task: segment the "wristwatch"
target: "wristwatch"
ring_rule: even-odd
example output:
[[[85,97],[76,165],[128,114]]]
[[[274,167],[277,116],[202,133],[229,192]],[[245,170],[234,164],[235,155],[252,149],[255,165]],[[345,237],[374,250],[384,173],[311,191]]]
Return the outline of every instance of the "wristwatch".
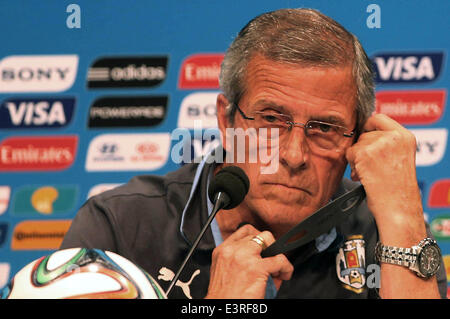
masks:
[[[417,245],[410,248],[402,248],[390,246],[385,246],[378,242],[375,248],[375,257],[378,262],[381,262],[403,266],[408,268],[413,271],[419,276],[425,278],[429,278],[435,275],[440,267],[441,259],[441,251],[436,241],[431,238],[425,238]]]

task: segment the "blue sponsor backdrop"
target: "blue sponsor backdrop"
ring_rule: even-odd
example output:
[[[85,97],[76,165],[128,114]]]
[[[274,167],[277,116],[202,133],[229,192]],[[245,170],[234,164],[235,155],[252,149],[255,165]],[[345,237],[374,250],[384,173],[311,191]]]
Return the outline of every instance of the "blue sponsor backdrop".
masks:
[[[67,212],[68,219],[73,218],[93,187],[99,184],[114,184],[126,182],[134,175],[144,173],[163,174],[179,167],[167,154],[178,141],[173,139],[169,146],[153,141],[136,145],[136,154],[125,160],[138,163],[142,169],[113,171],[85,171],[90,142],[101,134],[170,133],[180,125],[179,116],[183,99],[194,93],[217,92],[218,88],[206,83],[217,68],[217,62],[207,60],[208,54],[221,56],[238,31],[253,17],[263,12],[285,7],[309,7],[317,9],[337,20],[359,38],[378,71],[378,91],[391,91],[445,90],[444,104],[428,106],[415,100],[415,106],[396,105],[405,117],[409,112],[424,118],[432,111],[436,119],[430,124],[406,126],[414,131],[422,147],[417,172],[423,197],[424,210],[430,222],[441,216],[450,215],[448,187],[442,193],[444,204],[438,207],[427,206],[431,187],[435,182],[450,178],[450,156],[447,150],[447,139],[450,117],[446,108],[450,78],[448,63],[450,21],[445,14],[450,12],[450,2],[442,0],[367,1],[361,0],[336,1],[328,0],[296,1],[292,0],[224,1],[197,0],[193,1],[114,1],[50,0],[44,1],[6,0],[0,3],[0,143],[11,137],[78,135],[78,147],[71,166],[62,171],[9,171],[2,161],[15,161],[27,168],[40,158],[25,159],[36,145],[14,152],[14,145],[2,146],[0,165],[0,263],[11,264],[11,273],[1,275],[10,277],[28,263],[51,251],[29,249],[13,250],[11,245],[16,225],[25,220],[49,220],[61,218],[42,208],[53,203],[41,188],[42,200],[34,198],[35,215],[23,217],[13,212],[12,198],[17,191],[28,185],[39,187],[77,184],[76,208]],[[97,99],[116,97],[167,96],[167,106],[134,104],[122,112],[119,126],[88,127],[91,106]],[[93,158],[121,158],[120,147],[131,140],[116,139],[93,148]],[[179,86],[180,76],[187,74],[182,67],[184,59],[198,54],[205,58],[190,65],[188,78],[197,77],[194,88],[185,89]],[[450,254],[450,226],[444,217],[436,226],[444,256]],[[207,98],[190,105],[186,114],[212,113]],[[96,114],[104,119],[113,116],[108,105],[103,105]],[[165,161],[153,170],[140,165],[146,161]],[[153,126],[131,125],[136,118],[159,124]],[[59,160],[56,152],[47,160],[49,167]],[[423,134],[422,129],[440,129]],[[122,126],[128,119],[131,124]],[[153,64],[145,58],[153,58]]]

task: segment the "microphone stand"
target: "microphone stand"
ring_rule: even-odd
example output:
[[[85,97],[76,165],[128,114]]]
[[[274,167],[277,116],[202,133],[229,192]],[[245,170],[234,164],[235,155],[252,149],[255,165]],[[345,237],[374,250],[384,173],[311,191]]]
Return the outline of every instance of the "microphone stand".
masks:
[[[172,280],[166,292],[167,297],[175,285],[178,279],[185,267],[187,263],[194,251],[197,247],[204,234],[219,210],[227,206],[230,200],[227,194],[223,192],[219,192],[216,196],[215,204],[213,209],[206,223],[203,227],[184,260],[181,265],[179,269]]]

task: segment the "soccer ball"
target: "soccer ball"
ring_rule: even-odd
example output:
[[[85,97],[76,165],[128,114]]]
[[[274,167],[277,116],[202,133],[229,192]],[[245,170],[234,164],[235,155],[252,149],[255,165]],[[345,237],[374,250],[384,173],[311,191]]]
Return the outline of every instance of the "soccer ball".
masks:
[[[154,279],[147,273],[124,257],[114,253],[97,249],[73,248],[58,251],[33,261],[18,272],[7,286],[0,293],[0,299],[60,299],[64,298],[75,299],[167,299],[166,295]]]

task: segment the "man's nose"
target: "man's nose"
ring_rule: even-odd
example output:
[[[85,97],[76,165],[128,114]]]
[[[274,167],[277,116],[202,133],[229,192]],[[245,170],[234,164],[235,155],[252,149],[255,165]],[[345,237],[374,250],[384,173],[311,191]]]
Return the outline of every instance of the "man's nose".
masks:
[[[306,165],[309,157],[309,148],[307,142],[305,133],[302,127],[295,126],[287,132],[288,136],[287,137],[282,145],[282,150],[280,153],[280,161],[291,168],[296,169]]]

